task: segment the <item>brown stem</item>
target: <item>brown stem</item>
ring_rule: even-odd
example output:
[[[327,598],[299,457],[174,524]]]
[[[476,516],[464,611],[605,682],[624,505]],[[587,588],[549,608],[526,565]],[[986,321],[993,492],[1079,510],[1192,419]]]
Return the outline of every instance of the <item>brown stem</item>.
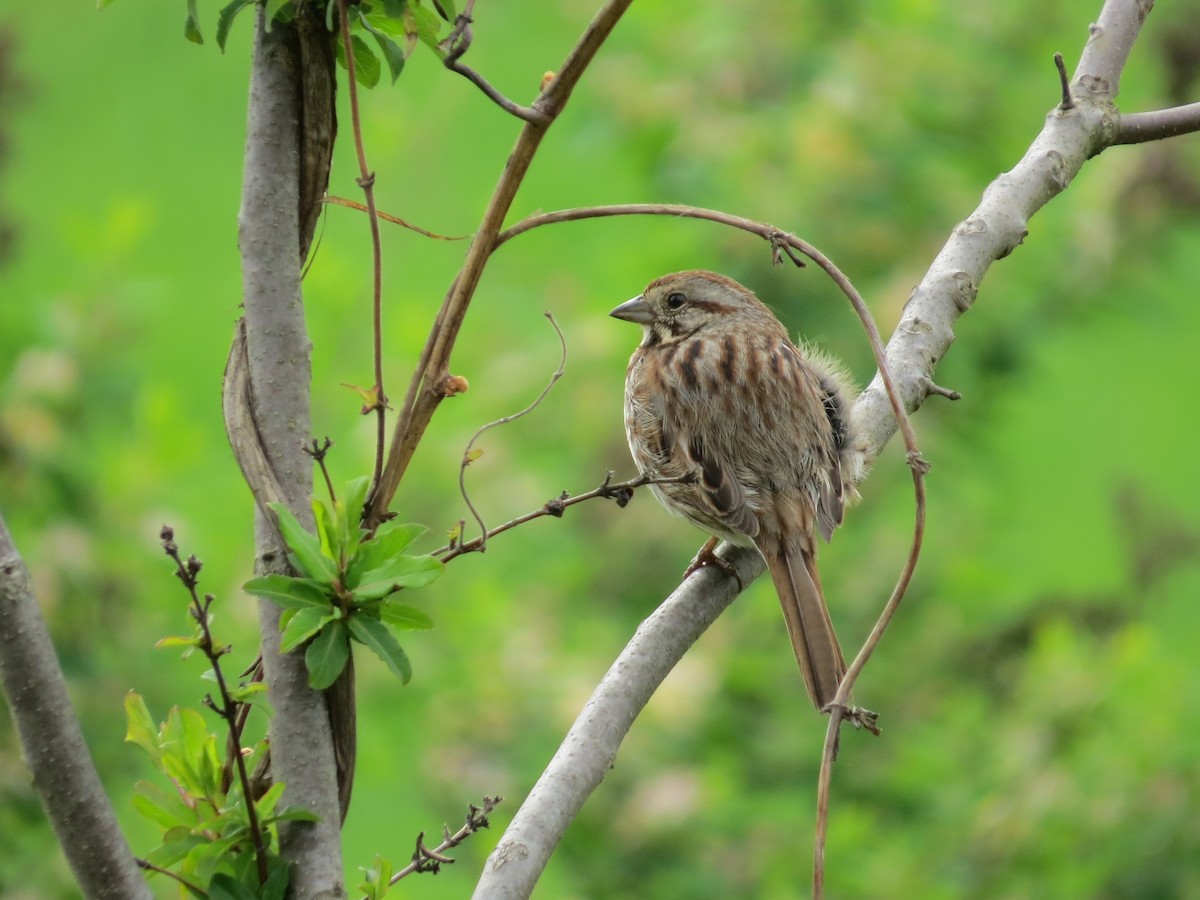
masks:
[[[504,219],[545,134],[563,110],[576,84],[632,0],[608,0],[581,36],[559,71],[533,105],[544,117],[525,124],[497,184],[483,218],[469,248],[462,269],[452,285],[439,312],[405,396],[381,477],[374,482],[364,517],[368,528],[381,521],[417,446],[436,409],[447,394],[444,387],[450,356],[464,317],[478,285]]]
[[[186,562],[181,558],[171,527],[164,526],[160,535],[165,553],[176,565],[176,575],[189,593],[193,617],[202,631],[198,647],[204,654],[214,675],[221,701],[219,705],[211,702],[207,704],[226,724],[246,810],[260,884],[264,884],[268,878],[267,850],[255,805],[244,757],[240,751],[239,705],[231,695],[219,660],[225,651],[214,643],[210,627],[209,607],[213,598],[206,596],[202,602],[196,589],[201,563],[192,555]]]
[[[376,415],[376,449],[372,483],[377,483],[382,473],[386,438],[386,419],[387,399],[383,384],[382,341],[382,258],[380,230],[374,195],[375,174],[369,170],[362,135],[354,59],[350,32],[347,0],[338,0],[339,21],[347,70],[347,82],[353,135],[359,169],[358,185],[363,189],[369,220],[372,246],[373,280],[372,302],[374,382],[376,395],[373,410]]]

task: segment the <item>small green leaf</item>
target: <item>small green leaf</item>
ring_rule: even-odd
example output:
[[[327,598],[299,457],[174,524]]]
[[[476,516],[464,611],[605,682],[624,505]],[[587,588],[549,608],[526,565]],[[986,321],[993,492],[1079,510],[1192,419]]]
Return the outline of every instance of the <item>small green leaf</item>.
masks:
[[[389,883],[393,873],[393,867],[390,861],[377,854],[373,864],[370,868],[360,868],[364,874],[364,878],[358,887],[369,900],[382,900],[391,888]]]
[[[404,630],[428,630],[434,627],[432,619],[424,612],[409,605],[385,599],[381,605],[379,612],[381,621],[393,628]]]
[[[254,890],[247,885],[224,872],[218,872],[208,884],[207,891],[210,900],[258,900]]]
[[[409,3],[406,8],[406,19],[410,32],[415,32],[418,38],[440,56],[439,35],[442,25],[437,14],[422,6]]]
[[[363,574],[380,567],[390,560],[401,555],[406,548],[426,530],[424,526],[417,524],[400,524],[393,521],[382,524],[372,539],[361,544],[348,568],[346,576],[346,586],[353,587],[358,585]]]
[[[317,535],[319,539],[322,554],[336,561],[340,559],[343,544],[339,539],[338,530],[335,523],[335,514],[325,502],[314,497],[311,503]]]
[[[374,37],[381,50],[384,60],[387,63],[393,86],[403,70],[406,61],[403,49],[382,30],[374,26],[372,18],[359,13],[359,20],[364,28]]]
[[[333,604],[328,585],[312,579],[296,578],[279,574],[271,574],[250,579],[242,587],[249,593],[271,600],[285,609],[318,608],[331,608]]]
[[[317,537],[303,528],[287,506],[281,503],[272,503],[268,505],[276,514],[280,531],[297,567],[305,576],[324,583],[332,583],[337,574],[336,566],[333,559],[323,554]]]
[[[272,814],[282,794],[284,786],[282,782],[275,782],[271,786],[255,803],[255,808],[261,818],[266,818]]]
[[[319,632],[309,645],[305,653],[305,660],[309,675],[309,686],[316,690],[322,690],[330,686],[344,670],[350,652],[349,639],[345,624],[342,620],[334,620]]]
[[[260,888],[258,894],[259,900],[285,900],[290,880],[290,870],[287,864],[278,858],[272,857],[269,861],[270,871],[267,879]]]
[[[363,39],[357,35],[351,37],[356,81],[365,87],[372,88],[377,84],[380,76],[380,62],[373,52]],[[339,41],[336,48],[338,61],[346,68],[343,42]]]
[[[274,22],[283,20],[279,15],[281,9],[289,4],[292,0],[267,0],[265,8],[265,13],[266,27],[269,32]]]
[[[407,684],[412,676],[411,664],[406,654],[386,625],[368,616],[362,615],[352,615],[348,620],[350,633],[374,652],[400,679],[403,684]]]
[[[289,620],[283,630],[281,640],[281,651],[290,652],[314,636],[328,623],[337,618],[337,611],[330,609],[305,608],[297,611]]]
[[[196,44],[203,44],[203,39],[200,28],[197,10],[197,0],[187,0],[187,10],[184,31],[184,35],[186,39]]]
[[[198,798],[213,800],[220,794],[221,764],[217,753],[215,736],[210,733],[203,717],[194,709],[174,707],[170,712],[161,736],[163,768],[167,774],[181,783],[185,789]]]
[[[161,770],[161,749],[158,734],[158,729],[142,697],[135,692],[131,691],[126,694],[125,703],[127,729],[125,740],[143,748],[151,758],[153,765]]]
[[[448,22],[453,23],[457,17],[457,11],[453,0],[432,0],[434,7],[440,16]]]
[[[227,38],[234,19],[243,8],[252,4],[255,0],[230,0],[232,1],[219,11],[216,35],[216,40],[220,50],[224,52]]]
[[[145,781],[138,781],[135,786],[135,793],[131,800],[134,808],[145,817],[167,829],[186,824],[195,820],[195,812],[180,797],[177,791],[167,792],[158,786]]]
[[[346,558],[351,558],[357,551],[360,543],[366,532],[360,526],[363,511],[370,482],[369,478],[364,476],[350,481],[344,486],[340,497],[335,506],[335,513]]]
[[[160,639],[155,643],[156,649],[163,649],[177,647],[184,647],[193,648],[197,646],[198,642],[198,638],[191,636],[168,636]]]
[[[351,592],[355,600],[367,600],[383,598],[400,587],[416,588],[428,585],[443,573],[445,566],[441,561],[431,556],[400,556],[388,561],[378,568],[363,574],[360,582]]]
[[[265,820],[263,824],[270,824],[281,821],[321,822],[321,817],[315,813],[305,809],[293,807],[289,807],[280,813]]]

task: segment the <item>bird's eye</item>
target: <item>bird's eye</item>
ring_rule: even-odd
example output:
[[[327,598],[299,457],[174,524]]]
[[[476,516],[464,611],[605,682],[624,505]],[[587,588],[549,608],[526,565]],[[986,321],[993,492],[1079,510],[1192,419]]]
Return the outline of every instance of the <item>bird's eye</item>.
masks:
[[[678,292],[674,292],[668,295],[666,303],[668,308],[672,310],[676,310],[682,307],[686,302],[686,298],[684,294]]]

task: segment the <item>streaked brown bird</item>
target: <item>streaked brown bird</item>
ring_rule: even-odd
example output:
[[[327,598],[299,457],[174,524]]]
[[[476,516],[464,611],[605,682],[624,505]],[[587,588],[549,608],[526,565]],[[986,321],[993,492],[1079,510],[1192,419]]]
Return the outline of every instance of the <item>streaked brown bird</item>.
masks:
[[[714,535],[692,565],[713,561],[712,549],[718,538],[759,549],[774,580],[794,652],[813,703],[820,710],[833,700],[846,666],[825,602],[818,573],[816,532],[828,540],[839,524],[863,464],[846,420],[853,389],[841,367],[812,348],[797,348],[776,316],[747,288],[727,277],[704,270],[670,274],[651,282],[642,294],[613,309],[611,316],[641,325],[645,336],[630,360],[626,378],[625,423],[630,451],[641,473],[658,479],[693,476],[692,480],[651,486],[664,508]]]

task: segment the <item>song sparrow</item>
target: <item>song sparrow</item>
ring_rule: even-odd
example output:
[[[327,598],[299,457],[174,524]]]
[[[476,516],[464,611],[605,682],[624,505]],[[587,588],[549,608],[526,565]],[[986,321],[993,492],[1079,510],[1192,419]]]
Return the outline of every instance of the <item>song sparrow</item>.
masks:
[[[641,325],[645,336],[630,360],[626,379],[625,424],[631,453],[641,473],[661,479],[694,475],[690,481],[651,486],[666,510],[687,519],[714,536],[696,561],[712,561],[716,538],[759,549],[773,577],[794,651],[809,693],[818,710],[833,700],[846,666],[822,593],[817,567],[816,531],[828,540],[839,523],[862,464],[846,423],[851,385],[839,366],[811,348],[798,349],[776,317],[751,291],[730,278],[707,271],[687,271],[664,276],[650,283],[642,294],[612,310],[611,316]]]

